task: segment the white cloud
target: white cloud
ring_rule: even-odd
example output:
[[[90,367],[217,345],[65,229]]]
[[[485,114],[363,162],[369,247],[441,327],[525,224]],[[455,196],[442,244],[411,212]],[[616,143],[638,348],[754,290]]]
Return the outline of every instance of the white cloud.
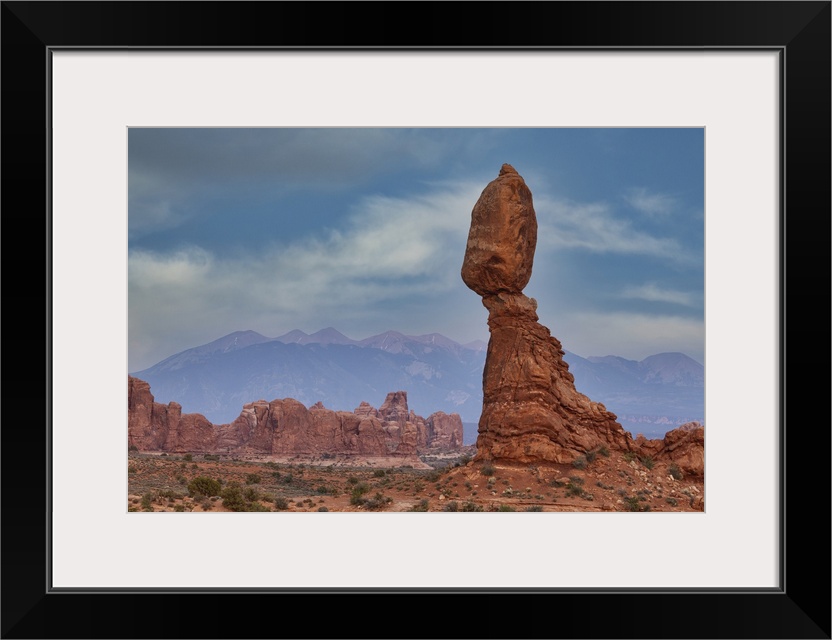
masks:
[[[621,292],[620,297],[624,298],[644,300],[650,302],[665,302],[693,307],[697,305],[697,296],[691,292],[680,291],[662,288],[655,283],[646,283],[641,285],[628,287]]]
[[[670,213],[677,207],[676,199],[669,195],[660,193],[651,193],[645,188],[634,188],[623,198],[636,210],[649,216],[662,216]]]
[[[354,209],[344,230],[328,232],[283,246],[271,245],[258,252],[222,259],[199,247],[189,247],[165,254],[136,250],[129,254],[129,299],[131,370],[147,366],[174,352],[218,337],[225,332],[250,328],[272,335],[291,328],[313,329],[333,324],[344,330],[350,319],[376,315],[381,329],[402,328],[395,318],[399,309],[422,298],[445,296],[455,289],[465,290],[459,277],[472,209],[481,188],[463,184],[445,185],[409,199],[374,196],[363,200]],[[463,302],[476,307],[479,301],[473,293]],[[147,345],[158,341],[162,344],[151,354]]]
[[[695,259],[676,239],[659,237],[635,228],[629,219],[621,217],[607,204],[602,202],[585,204],[542,197],[535,200],[535,208],[538,215],[539,230],[539,245],[548,248],[576,248],[598,253],[627,254],[656,257],[678,263],[691,264]]]

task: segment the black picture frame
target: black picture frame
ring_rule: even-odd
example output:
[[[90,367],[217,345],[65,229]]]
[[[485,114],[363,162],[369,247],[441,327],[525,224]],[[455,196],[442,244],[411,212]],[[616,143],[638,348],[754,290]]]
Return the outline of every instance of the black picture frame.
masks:
[[[345,2],[17,2],[2,2],[2,203],[4,230],[2,245],[3,338],[6,347],[2,363],[2,563],[2,638],[218,638],[296,635],[298,626],[322,637],[830,638],[830,447],[828,341],[830,324],[830,2],[437,2],[369,3]],[[157,48],[211,49],[215,48],[446,49],[490,50],[495,49],[560,48],[624,50],[686,48],[697,50],[778,50],[781,63],[781,286],[780,401],[782,494],[780,588],[772,590],[574,590],[356,590],[159,592],[153,591],[56,593],[50,588],[48,570],[50,459],[51,387],[61,382],[50,378],[50,189],[49,109],[50,51],[67,47],[92,49]],[[643,553],[631,549],[634,572],[640,563],[672,561],[651,556],[648,546]],[[738,453],[737,469],[753,476],[754,460]],[[458,571],[481,558],[466,558],[461,547]],[[401,626],[384,625],[390,614]]]

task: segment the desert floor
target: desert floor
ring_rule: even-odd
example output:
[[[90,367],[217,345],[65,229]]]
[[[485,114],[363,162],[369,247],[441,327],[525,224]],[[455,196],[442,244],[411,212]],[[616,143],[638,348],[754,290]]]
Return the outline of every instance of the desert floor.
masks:
[[[472,462],[473,447],[468,447],[460,454],[420,458],[422,463],[399,468],[391,465],[402,462],[393,458],[369,460],[330,457],[238,458],[197,454],[130,453],[128,457],[128,483],[127,510],[133,512],[217,512],[240,511],[303,512],[395,512],[418,511],[441,512],[564,512],[568,511],[677,512],[704,511],[704,478],[684,477],[676,466],[619,453],[602,451],[579,465],[512,465]]]

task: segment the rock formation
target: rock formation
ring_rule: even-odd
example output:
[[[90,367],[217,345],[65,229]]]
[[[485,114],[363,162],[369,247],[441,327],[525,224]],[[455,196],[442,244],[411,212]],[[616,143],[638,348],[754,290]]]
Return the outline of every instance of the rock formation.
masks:
[[[424,451],[452,451],[462,447],[462,421],[458,414],[435,413],[425,419],[408,409],[406,391],[390,392],[379,410],[364,402],[353,412],[328,410],[319,402],[308,409],[301,403],[292,399],[265,401],[261,400],[246,404],[237,418],[229,424],[215,425],[199,414],[182,414],[181,406],[175,402],[164,404],[155,402],[148,383],[133,377],[128,377],[128,444],[144,451],[211,453],[294,454],[333,454],[412,458]]]
[[[588,451],[604,446],[612,450],[630,450],[633,438],[616,421],[615,415],[577,391],[560,343],[538,320],[536,301],[521,293],[531,276],[537,237],[537,223],[531,193],[524,180],[511,165],[504,164],[497,178],[487,185],[473,209],[471,223],[461,275],[466,285],[480,295],[489,314],[488,321],[490,335],[483,377],[483,409],[479,423],[476,460],[503,460],[530,463],[542,462],[569,463]]]
[[[685,475],[698,478],[704,476],[704,428],[697,420],[682,425],[666,433],[663,439],[646,440],[643,436],[636,437],[635,444],[641,455],[648,455],[657,461],[666,461],[676,464]]]

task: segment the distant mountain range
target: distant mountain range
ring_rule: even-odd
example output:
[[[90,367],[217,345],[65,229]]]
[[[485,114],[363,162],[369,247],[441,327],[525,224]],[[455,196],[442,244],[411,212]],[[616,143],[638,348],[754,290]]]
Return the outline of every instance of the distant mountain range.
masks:
[[[130,374],[148,382],[157,402],[179,401],[185,412],[202,414],[215,424],[228,423],[237,417],[243,404],[254,401],[293,398],[308,406],[320,401],[329,409],[352,411],[364,400],[378,407],[390,391],[407,390],[409,406],[423,416],[439,410],[461,415],[465,428],[464,443],[474,443],[482,402],[482,376],[487,344],[481,340],[462,345],[438,333],[412,337],[392,330],[358,341],[330,327],[310,335],[297,329],[272,339],[253,331],[237,331],[215,341],[177,353],[147,369]],[[576,388],[593,400],[604,403],[626,429],[649,437],[661,437],[667,431],[693,419],[704,423],[704,366],[681,353],[661,353],[638,362],[614,356],[584,358],[566,351],[565,358],[575,379]]]

